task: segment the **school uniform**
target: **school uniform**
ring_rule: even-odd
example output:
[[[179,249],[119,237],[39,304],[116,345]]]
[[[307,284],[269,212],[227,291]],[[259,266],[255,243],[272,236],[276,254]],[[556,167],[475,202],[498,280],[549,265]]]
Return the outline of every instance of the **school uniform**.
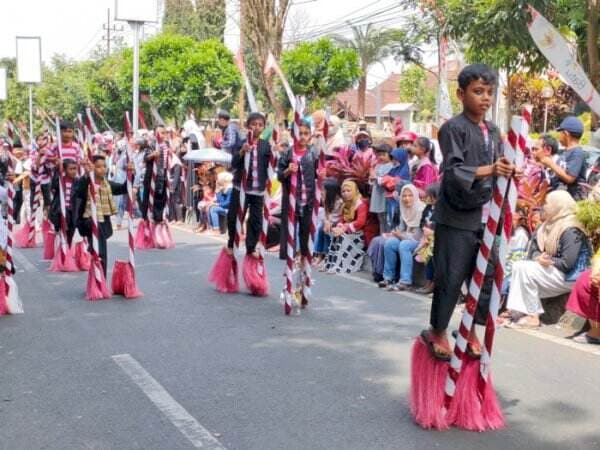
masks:
[[[78,178],[73,178],[64,177],[64,186],[65,214],[67,241],[69,246],[71,246],[76,227],[75,222],[75,217],[73,213],[73,204],[74,186],[76,185]],[[59,184],[60,179],[57,173],[52,180],[50,187],[51,187],[51,199],[50,208],[48,214],[48,218],[54,226],[56,232],[61,231],[61,215],[60,192]]]
[[[157,149],[161,152],[157,159],[150,159],[150,155],[154,152],[155,148],[146,148],[144,156],[144,161],[146,168],[143,181],[142,216],[147,221],[148,215],[150,192],[150,188],[154,164],[157,164],[157,174],[155,182],[153,211],[152,212],[152,218],[154,222],[158,223],[163,221],[163,213],[166,205],[168,184],[168,175],[167,177],[169,149],[167,145],[163,143],[158,145]]]

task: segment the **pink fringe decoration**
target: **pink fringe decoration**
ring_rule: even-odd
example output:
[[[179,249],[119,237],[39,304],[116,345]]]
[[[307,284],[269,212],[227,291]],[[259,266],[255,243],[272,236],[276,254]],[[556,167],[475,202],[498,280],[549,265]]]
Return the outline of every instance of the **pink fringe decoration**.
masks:
[[[56,235],[53,230],[49,227],[50,223],[46,219],[42,224],[43,248],[44,246],[43,256],[43,260],[51,260],[54,258],[55,242]]]
[[[250,255],[246,255],[243,260],[242,271],[243,278],[246,286],[253,296],[267,296],[269,292],[269,283],[264,264],[264,260],[262,258],[258,259]]]
[[[36,235],[34,232],[30,241],[30,234],[32,227],[32,225],[29,220],[26,220],[22,227],[14,233],[14,243],[15,247],[20,248],[35,248],[37,244],[36,241]]]
[[[437,360],[432,356],[426,343],[424,343],[421,337],[417,337],[413,346],[411,360],[410,409],[416,423],[426,429],[446,430],[450,427],[445,416],[444,402],[445,396],[445,385],[448,372],[449,363]]]
[[[141,220],[138,225],[134,244],[136,249],[142,249],[142,250],[155,248],[154,235],[150,222],[146,220]]]
[[[162,249],[174,248],[175,246],[171,233],[170,228],[167,222],[162,222],[154,225],[154,240],[157,248]]]
[[[227,253],[226,249],[222,249],[208,277],[209,282],[213,283],[218,291],[224,293],[235,293],[239,292],[238,269],[235,256]]]
[[[74,257],[77,265],[80,271],[88,271],[90,267],[91,263],[91,255],[87,248],[87,243],[83,241],[79,241],[75,246]]]
[[[0,316],[10,314],[8,307],[7,296],[7,287],[4,275],[0,275]]]
[[[103,273],[102,265],[99,257],[92,259],[88,273],[88,276],[86,292],[86,299],[92,301],[106,299],[110,298],[110,293],[108,289],[106,284],[106,280]],[[96,281],[95,272],[96,267],[100,271],[101,278],[99,282]]]
[[[72,248],[68,248],[66,255],[63,255],[59,244],[55,250],[51,265],[48,270],[51,272],[78,272],[79,268],[76,263],[73,250]]]
[[[127,299],[132,299],[142,297],[143,293],[138,289],[135,278],[135,271],[128,261],[116,260],[113,268],[111,285],[113,294],[123,296]]]
[[[456,427],[471,431],[476,431],[480,432],[484,431],[501,429],[506,425],[490,378],[486,386],[483,401],[480,397],[478,387],[480,380],[480,365],[479,360],[466,356],[456,387],[455,395],[447,414],[448,422]]]

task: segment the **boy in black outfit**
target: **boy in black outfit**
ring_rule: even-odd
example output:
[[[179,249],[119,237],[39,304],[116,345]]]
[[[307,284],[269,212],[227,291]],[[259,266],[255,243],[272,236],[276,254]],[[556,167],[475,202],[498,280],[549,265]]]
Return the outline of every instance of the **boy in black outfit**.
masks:
[[[78,180],[78,167],[76,161],[71,159],[64,159],[63,164],[64,175],[63,177],[64,183],[63,187],[64,191],[65,213],[67,243],[70,248],[75,231],[75,217],[73,213],[73,199],[74,187]],[[60,192],[60,177],[57,170],[51,182],[51,201],[49,213],[49,218],[54,226],[56,232],[59,232],[61,228],[61,215]]]
[[[233,190],[227,218],[228,228],[228,241],[227,248],[229,254],[233,252],[237,215],[240,202],[240,188],[242,181],[242,174],[244,170],[244,162],[246,154],[250,154],[248,171],[246,175],[245,194],[245,206],[249,211],[249,216],[246,227],[246,253],[258,258],[259,254],[256,248],[262,227],[263,221],[264,194],[268,177],[268,171],[272,156],[271,144],[267,141],[259,138],[267,125],[265,118],[261,113],[253,112],[248,117],[246,126],[252,137],[252,142],[244,142],[240,147],[232,149]]]
[[[433,262],[435,269],[433,299],[430,322],[431,328],[421,333],[434,357],[443,360],[450,360],[451,354],[446,331],[463,285],[473,273],[487,217],[483,217],[484,206],[491,200],[495,178],[499,176],[512,177],[516,172],[515,166],[504,157],[500,131],[495,125],[485,120],[485,116],[493,101],[497,80],[496,74],[486,65],[474,64],[464,68],[459,75],[457,95],[463,104],[463,112],[446,122],[439,131],[439,141],[444,158],[441,168],[442,179],[440,193],[434,213],[435,229]],[[493,280],[495,265],[493,256],[488,265],[475,319],[477,324],[485,324]],[[481,348],[473,327],[466,350],[474,357],[480,356]]]

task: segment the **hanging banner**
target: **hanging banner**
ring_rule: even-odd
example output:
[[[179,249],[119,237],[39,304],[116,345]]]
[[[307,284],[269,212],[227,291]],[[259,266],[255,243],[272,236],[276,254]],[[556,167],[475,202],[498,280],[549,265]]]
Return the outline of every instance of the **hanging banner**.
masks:
[[[600,115],[600,96],[594,87],[581,66],[577,62],[576,56],[571,53],[568,43],[553,25],[549,22],[534,8],[529,6],[532,16],[532,21],[528,24],[529,31],[533,39],[540,51],[559,73],[568,85],[575,90],[581,98],[596,114]]]

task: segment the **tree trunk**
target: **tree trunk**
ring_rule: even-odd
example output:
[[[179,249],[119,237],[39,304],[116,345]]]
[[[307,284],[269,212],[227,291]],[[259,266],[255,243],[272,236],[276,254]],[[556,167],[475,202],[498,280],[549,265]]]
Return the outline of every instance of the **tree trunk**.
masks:
[[[365,111],[366,93],[367,82],[366,73],[359,79],[358,94],[358,109],[357,113],[360,119],[364,119],[365,115]]]
[[[598,50],[598,30],[599,4],[598,0],[587,0],[587,13],[588,18],[587,23],[587,52],[589,67],[589,73],[591,77],[592,84],[598,89],[600,86],[600,60]],[[596,128],[598,124],[598,117],[596,114],[592,114],[592,127]]]

